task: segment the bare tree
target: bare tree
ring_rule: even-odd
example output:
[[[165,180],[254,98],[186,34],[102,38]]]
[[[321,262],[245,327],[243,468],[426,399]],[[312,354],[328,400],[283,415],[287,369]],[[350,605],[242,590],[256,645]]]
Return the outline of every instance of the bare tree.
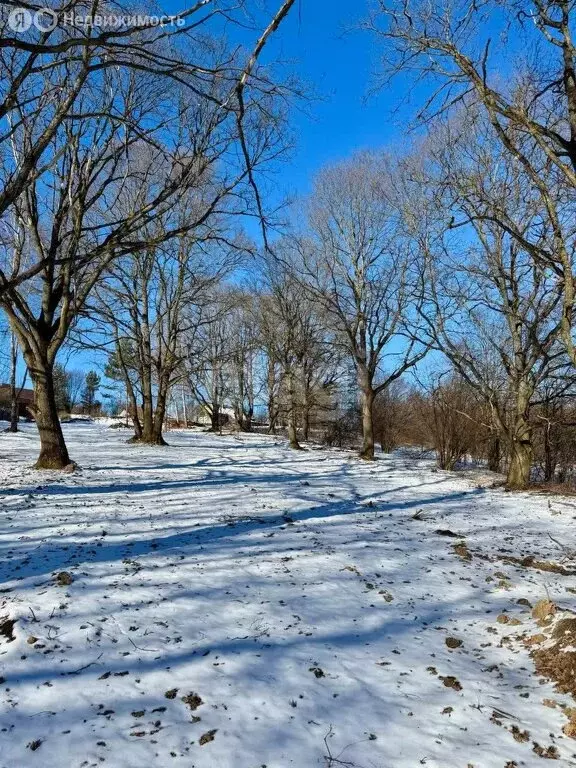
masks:
[[[68,397],[71,413],[78,404],[79,404],[83,387],[85,382],[85,375],[83,371],[78,369],[72,369],[68,371]]]
[[[457,108],[480,113],[505,154],[523,176],[523,183],[540,202],[542,220],[549,233],[547,240],[542,239],[538,228],[527,229],[486,209],[480,214],[493,220],[530,255],[536,268],[554,271],[563,290],[560,335],[572,362],[576,367],[576,348],[573,335],[576,294],[574,267],[575,239],[574,216],[576,184],[576,47],[573,39],[574,7],[568,0],[521,2],[517,0],[456,3],[451,0],[435,3],[413,0],[396,3],[380,0],[366,25],[384,41],[384,68],[386,76],[409,72],[418,80],[431,83],[417,118],[427,124]],[[503,78],[501,74],[501,61],[507,61],[509,70]]]
[[[16,225],[8,240],[25,231],[24,247],[0,296],[0,301],[19,340],[34,383],[36,398],[36,416],[42,444],[38,468],[61,468],[70,462],[55,406],[51,373],[57,353],[83,309],[87,298],[111,262],[129,253],[146,252],[205,224],[232,193],[243,201],[242,213],[250,212],[238,187],[251,190],[256,213],[262,212],[254,180],[258,165],[281,152],[284,145],[278,134],[281,119],[274,107],[276,92],[271,82],[261,80],[256,63],[265,44],[293,4],[285,2],[246,60],[242,55],[230,64],[230,52],[207,40],[202,45],[206,60],[201,76],[203,87],[192,94],[178,83],[169,88],[162,79],[132,67],[104,68],[91,89],[82,88],[74,98],[74,119],[62,121],[49,137],[52,159],[49,173],[32,175],[11,202]],[[9,142],[15,167],[25,164],[29,145],[35,142],[37,111],[23,114]],[[209,195],[199,197],[194,214],[186,222],[171,220],[167,228],[153,228],[154,221],[168,213],[181,196],[194,187],[204,190],[209,186]],[[27,300],[20,287],[35,274],[34,297]],[[219,64],[232,74],[225,78]]]
[[[403,427],[408,417],[406,402],[406,385],[401,378],[379,394],[376,399],[374,406],[374,432],[383,453],[391,453],[402,444]]]
[[[197,0],[178,14],[179,23],[155,25],[137,21],[129,26],[115,24],[109,17],[131,16],[133,6],[120,0],[97,0],[89,3],[84,0],[72,0],[47,10],[45,6],[27,3],[20,9],[14,4],[14,12],[49,14],[46,32],[31,24],[29,30],[15,32],[10,26],[11,18],[5,8],[0,19],[0,222],[31,184],[44,177],[48,179],[59,157],[59,143],[55,140],[65,122],[82,121],[95,114],[98,102],[80,97],[110,88],[111,76],[119,71],[137,76],[148,73],[170,90],[175,86],[200,103],[212,102],[223,119],[229,118],[236,123],[240,149],[249,181],[256,193],[259,212],[263,215],[252,166],[252,147],[245,127],[258,116],[258,105],[252,97],[254,87],[271,94],[277,91],[277,83],[257,65],[268,41],[291,10],[295,0],[284,0],[250,51],[233,53],[221,46],[221,55],[216,60],[212,54],[219,47],[209,30],[214,18],[220,17],[230,23],[244,25],[249,9],[243,1]],[[0,264],[0,293],[10,287],[17,287],[43,270],[46,262],[39,257],[25,264]],[[103,18],[102,27],[82,19]],[[215,80],[219,83],[219,93],[214,90]]]
[[[36,404],[36,422],[41,436],[41,452],[38,468],[61,468],[70,462],[57,414],[51,373],[56,356],[91,292],[109,263],[123,252],[144,246],[138,235],[146,222],[169,204],[180,187],[191,179],[190,163],[174,166],[174,156],[169,147],[162,151],[143,144],[139,126],[141,110],[151,119],[137,83],[128,81],[120,105],[117,90],[123,83],[114,81],[101,95],[102,110],[108,109],[110,116],[99,115],[93,120],[66,124],[58,138],[58,162],[52,169],[50,181],[39,177],[14,204],[18,221],[25,223],[26,237],[22,252],[24,261],[42,261],[43,267],[33,287],[9,288],[0,297],[0,301],[18,338],[34,384]],[[160,185],[148,186],[155,170],[162,168]],[[172,236],[164,232],[161,241]]]
[[[477,140],[479,134],[453,133],[454,127],[449,125],[436,143],[430,145],[432,160],[423,173],[412,168],[411,186],[414,192],[405,220],[426,263],[424,289],[427,300],[420,312],[421,326],[429,342],[446,355],[459,375],[478,392],[490,409],[492,422],[509,451],[508,485],[512,488],[524,488],[529,484],[533,456],[531,411],[536,399],[538,389],[548,377],[566,369],[567,357],[557,340],[561,317],[561,290],[553,273],[535,268],[531,253],[521,246],[520,241],[499,225],[506,219],[519,231],[537,233],[544,241],[548,234],[542,222],[540,200],[525,190],[521,173],[492,142]],[[487,206],[500,214],[496,219],[481,214]]]
[[[259,382],[258,369],[261,360],[258,335],[258,328],[256,320],[256,311],[257,297],[250,294],[245,291],[238,291],[233,298],[234,304],[228,315],[228,325],[230,337],[231,352],[230,357],[230,394],[236,422],[242,431],[251,432],[255,412],[256,400],[262,389]]]
[[[396,208],[393,192],[393,178],[387,158],[379,154],[363,153],[321,172],[316,181],[309,205],[309,234],[300,244],[304,282],[311,295],[322,305],[347,352],[355,364],[362,401],[363,443],[360,456],[367,460],[374,460],[373,406],[376,396],[424,357],[426,349],[412,337],[404,334],[405,325],[419,300],[412,288],[416,284],[409,252],[403,248],[398,237]]]
[[[437,376],[429,388],[428,397],[422,401],[419,413],[426,425],[438,457],[438,466],[444,470],[454,470],[460,461],[469,454],[474,444],[476,427],[473,416],[475,408],[475,392],[460,376]]]
[[[272,257],[265,262],[263,275],[264,291],[260,301],[260,334],[269,358],[269,365],[278,366],[280,373],[280,384],[277,401],[273,406],[278,408],[278,413],[270,415],[272,420],[284,412],[288,426],[288,436],[290,447],[295,450],[301,450],[298,433],[301,412],[305,409],[302,384],[307,365],[312,364],[312,351],[318,342],[318,319],[310,298],[302,291],[300,283],[295,277],[293,266],[289,262],[291,255],[290,245],[286,242],[277,247],[277,253],[283,252],[284,256],[281,260]]]
[[[112,266],[106,280],[96,290],[97,302],[91,306],[91,314],[102,319],[101,332],[116,349],[117,361],[125,366],[125,382],[134,395],[134,383],[128,372],[124,352],[130,348],[130,364],[137,377],[136,387],[141,397],[142,420],[135,423],[135,441],[160,445],[165,444],[162,434],[171,387],[182,377],[182,365],[186,356],[186,336],[198,321],[197,316],[210,297],[215,286],[235,265],[242,250],[241,242],[229,245],[223,232],[211,220],[209,225],[178,236],[161,246],[153,247],[116,260]],[[197,205],[187,207],[181,201],[176,215],[181,222],[189,221],[198,216]],[[165,216],[153,224],[155,229],[165,231],[170,225]]]
[[[115,382],[121,381],[124,385],[125,393],[126,415],[132,419],[134,430],[134,439],[137,443],[142,437],[143,433],[139,410],[139,404],[142,395],[139,386],[139,376],[136,353],[133,344],[128,340],[120,335],[121,331],[120,324],[108,317],[108,333],[113,337],[113,351],[109,352],[104,372],[107,378]]]
[[[228,311],[233,307],[228,292],[221,292],[213,296],[211,302],[190,329],[187,341],[187,356],[184,364],[188,383],[194,397],[210,420],[212,431],[217,432],[221,430],[223,419],[223,410],[229,400],[231,385],[229,377],[232,354],[232,342],[230,338],[227,317]]]

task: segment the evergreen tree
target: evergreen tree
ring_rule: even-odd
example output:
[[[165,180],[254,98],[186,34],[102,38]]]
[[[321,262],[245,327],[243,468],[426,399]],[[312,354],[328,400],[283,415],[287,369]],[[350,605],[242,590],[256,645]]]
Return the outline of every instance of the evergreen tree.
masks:
[[[97,404],[96,401],[96,395],[101,383],[100,376],[94,371],[90,371],[86,374],[84,391],[82,397],[82,403],[86,411],[90,415],[92,415]]]
[[[56,363],[53,369],[53,374],[55,397],[57,408],[59,412],[70,412],[70,377],[63,365]]]

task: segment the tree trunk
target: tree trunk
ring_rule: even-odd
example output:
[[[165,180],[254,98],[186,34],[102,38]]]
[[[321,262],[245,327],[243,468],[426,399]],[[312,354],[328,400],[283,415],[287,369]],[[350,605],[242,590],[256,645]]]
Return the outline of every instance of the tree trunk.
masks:
[[[297,414],[296,391],[294,377],[293,373],[289,373],[289,386],[290,408],[288,423],[288,434],[290,447],[294,450],[302,450],[297,438]]]
[[[545,482],[549,482],[554,481],[556,469],[556,462],[550,434],[551,430],[551,425],[549,421],[545,423],[544,434],[544,455],[545,459],[544,474],[544,478]]]
[[[267,405],[269,421],[269,434],[275,435],[277,427],[277,413],[275,393],[276,378],[275,365],[273,361],[269,359],[268,364],[267,380],[268,390],[268,401]]]
[[[16,389],[11,387],[11,401],[10,420],[10,424],[7,431],[11,433],[18,433],[19,415],[19,404],[16,392]]]
[[[138,411],[137,406],[134,408],[133,415],[134,436],[130,442],[141,442],[143,432],[141,423],[138,415]]]
[[[525,489],[529,486],[530,480],[532,461],[532,447],[530,443],[516,441],[512,444],[511,451],[511,458],[507,478],[507,487],[516,490],[521,490]]]
[[[222,425],[220,409],[220,391],[219,387],[220,375],[220,370],[218,365],[214,362],[212,377],[212,391],[211,414],[211,432],[220,433]]]
[[[310,425],[310,413],[308,408],[305,408],[303,419],[303,438],[306,443],[309,439]]]
[[[139,420],[135,420],[136,435],[130,442],[151,445],[158,445],[163,446],[167,445],[163,437],[163,429],[166,412],[167,402],[167,392],[165,387],[161,386],[158,393],[155,409],[153,406],[151,392],[144,387],[143,396],[143,408],[142,406],[143,418],[141,426]]]
[[[488,469],[496,473],[500,472],[501,460],[501,445],[499,436],[493,436],[490,440],[488,451]]]
[[[131,384],[131,382],[127,382],[127,390],[130,406],[130,410],[134,428],[134,436],[131,442],[137,442],[141,440],[143,431],[138,412],[138,405],[134,389]]]
[[[126,406],[127,411],[132,419],[134,428],[134,436],[128,442],[132,443],[139,442],[142,437],[142,427],[138,412],[138,405],[135,391],[126,368],[124,368],[124,380],[126,391],[127,401]]]
[[[243,413],[243,423],[242,430],[247,433],[252,432],[252,424],[253,420],[254,410],[251,405],[248,410]]]
[[[360,457],[365,460],[370,461],[374,460],[375,456],[374,451],[373,409],[375,397],[374,391],[371,386],[365,384],[362,388],[362,400],[361,404],[362,412],[362,422],[363,442]]]
[[[288,425],[288,435],[290,448],[294,450],[302,450],[302,449],[298,441],[297,432],[297,427],[294,419],[291,414]]]
[[[269,423],[268,434],[272,435],[276,435],[277,431],[277,422],[278,416],[276,410],[271,410],[269,405],[268,411],[269,419]]]
[[[35,395],[35,416],[41,444],[40,456],[35,466],[36,469],[63,469],[71,463],[58,416],[54,390],[52,366],[46,362],[39,364],[36,359],[33,365],[29,364]]]
[[[147,392],[146,385],[143,388],[142,413],[142,432],[140,442],[149,443],[153,442],[154,423],[153,414],[153,405],[151,392]]]
[[[306,443],[309,439],[313,401],[310,377],[305,366],[304,375],[302,380],[303,394],[303,422],[302,426],[303,438]]]
[[[188,428],[188,420],[186,400],[185,393],[184,385],[182,385],[182,390],[181,394],[182,394],[183,417],[183,425],[185,429]]]
[[[163,427],[166,414],[168,398],[168,387],[164,384],[162,384],[159,389],[153,421],[152,437],[151,444],[165,446],[167,444],[163,437]]]
[[[18,349],[16,342],[15,334],[11,333],[11,361],[10,384],[10,400],[11,404],[10,417],[10,425],[7,432],[14,433],[18,432],[19,410],[18,395],[16,381],[17,371]]]
[[[520,490],[527,488],[530,484],[532,463],[533,459],[532,430],[528,417],[528,413],[523,403],[519,403],[521,407],[516,412],[510,443],[510,462],[507,479],[507,487],[511,489]]]

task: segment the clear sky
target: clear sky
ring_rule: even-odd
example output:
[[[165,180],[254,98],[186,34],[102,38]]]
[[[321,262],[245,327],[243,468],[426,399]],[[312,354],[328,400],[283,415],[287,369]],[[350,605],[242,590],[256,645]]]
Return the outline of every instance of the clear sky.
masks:
[[[399,115],[392,115],[393,109],[401,99],[400,84],[385,93],[369,95],[378,66],[378,52],[372,36],[358,29],[360,21],[367,15],[368,0],[300,0],[271,42],[263,61],[279,58],[290,62],[294,70],[318,97],[305,105],[305,114],[297,111],[292,115],[297,143],[292,159],[283,169],[283,183],[289,191],[305,193],[315,172],[324,165],[347,156],[358,149],[382,146],[402,138]],[[268,7],[278,5],[278,0],[269,0]]]
[[[359,29],[360,22],[367,16],[368,0],[299,0],[264,52],[263,63],[280,60],[285,63],[287,72],[294,72],[305,85],[312,98],[291,114],[290,119],[295,138],[295,145],[290,158],[280,166],[272,188],[281,197],[307,194],[315,172],[325,165],[348,156],[356,150],[402,143],[406,135],[405,124],[408,110],[399,113],[394,110],[402,100],[403,91],[400,82],[384,92],[370,94],[378,67],[379,53],[373,36]],[[86,369],[93,367],[101,368],[103,357],[87,350],[76,354],[62,350],[61,361],[70,366]],[[280,0],[264,0],[261,21],[269,20],[280,4]],[[240,34],[245,45],[254,45],[258,30],[245,35],[231,28],[228,35],[235,40]],[[179,0],[166,0],[162,4],[168,12],[175,13],[188,4]],[[258,238],[259,230],[253,221],[246,226],[250,234]]]
[[[395,83],[392,89],[370,95],[378,67],[379,53],[373,36],[359,29],[360,22],[367,16],[368,0],[299,0],[265,50],[262,62],[279,61],[286,62],[286,72],[294,72],[305,85],[312,98],[291,114],[290,121],[295,137],[295,145],[290,158],[281,165],[272,188],[279,197],[307,194],[316,171],[326,164],[344,158],[357,150],[400,143],[405,136],[406,109],[404,116],[394,110],[402,99],[401,83]],[[70,355],[69,366],[83,368],[100,367],[104,358],[92,352],[86,351]],[[233,39],[241,37],[243,43],[253,46],[259,31],[246,34],[230,27],[228,34]],[[280,4],[280,0],[264,0],[261,21],[269,20]],[[162,5],[172,14],[187,5],[179,0],[166,0]],[[254,221],[246,222],[248,233],[258,239],[259,229]],[[62,350],[61,359],[66,364],[66,350]]]

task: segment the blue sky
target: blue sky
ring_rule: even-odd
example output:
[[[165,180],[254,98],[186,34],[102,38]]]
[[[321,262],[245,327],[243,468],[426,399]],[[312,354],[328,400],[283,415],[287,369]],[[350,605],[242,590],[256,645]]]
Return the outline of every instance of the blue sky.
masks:
[[[292,115],[297,143],[292,159],[282,170],[282,184],[288,192],[306,193],[315,172],[324,165],[342,158],[359,149],[382,146],[401,136],[399,116],[390,114],[401,96],[399,84],[390,91],[367,97],[379,62],[373,36],[356,29],[367,13],[368,3],[364,0],[300,0],[265,52],[264,62],[279,59],[290,61],[298,76],[319,96],[305,105],[305,113],[297,111]]]
[[[328,163],[335,162],[361,149],[384,146],[408,140],[405,129],[406,114],[394,112],[404,93],[400,83],[395,83],[392,89],[370,95],[378,65],[378,51],[373,36],[357,28],[368,12],[368,0],[300,0],[264,51],[263,63],[283,61],[288,72],[293,72],[307,85],[312,98],[291,114],[290,119],[296,142],[291,157],[280,166],[271,188],[278,197],[304,195],[309,191],[315,172]],[[60,359],[70,367],[102,369],[104,357],[88,351],[67,355],[64,349]],[[241,37],[243,43],[252,47],[257,37],[258,30],[246,35],[231,27],[228,33],[233,40]],[[266,0],[266,15],[262,13],[261,22],[267,21],[279,6],[280,0]],[[168,0],[165,4],[169,12],[176,13],[181,6],[179,0]],[[246,222],[249,235],[259,238],[259,229],[254,221]]]

